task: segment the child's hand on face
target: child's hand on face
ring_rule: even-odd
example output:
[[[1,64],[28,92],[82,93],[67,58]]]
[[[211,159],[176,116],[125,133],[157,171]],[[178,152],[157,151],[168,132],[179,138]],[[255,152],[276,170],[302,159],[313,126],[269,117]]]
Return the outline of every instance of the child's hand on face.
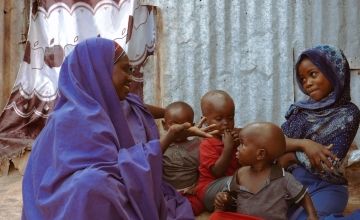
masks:
[[[233,137],[234,147],[236,147],[240,145],[239,133],[240,129],[239,128],[235,128],[231,131],[232,139]]]
[[[223,140],[222,140],[224,144],[224,148],[227,149],[231,149],[235,146],[234,143],[233,137],[231,131],[227,129],[227,130],[224,131]]]
[[[225,206],[230,202],[230,197],[229,193],[225,192],[219,192],[218,194],[217,192],[214,203],[215,210],[225,210]]]

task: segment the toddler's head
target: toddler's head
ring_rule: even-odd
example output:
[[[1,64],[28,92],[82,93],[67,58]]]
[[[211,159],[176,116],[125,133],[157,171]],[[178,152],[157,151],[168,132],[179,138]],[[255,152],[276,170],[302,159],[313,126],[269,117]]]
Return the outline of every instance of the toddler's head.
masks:
[[[201,108],[203,116],[206,117],[206,123],[209,125],[214,124],[216,125],[216,129],[220,131],[217,137],[219,138],[227,128],[231,130],[234,128],[234,121],[235,107],[234,102],[230,95],[224,91],[220,90],[213,90],[206,93],[201,99]]]
[[[239,136],[240,140],[240,144],[237,149],[236,157],[238,158],[240,164],[244,166],[250,166],[260,162],[264,161],[269,164],[272,164],[274,160],[280,156],[285,153],[286,147],[285,137],[281,129],[276,125],[272,123],[264,122],[259,122],[255,123],[251,123],[240,130]]]
[[[162,120],[163,129],[167,131],[171,125],[176,124],[182,124],[187,122],[191,124],[193,124],[194,116],[194,112],[191,106],[186,103],[181,101],[177,101],[170,104],[165,108],[164,120]],[[183,141],[186,139],[176,139],[177,142]]]

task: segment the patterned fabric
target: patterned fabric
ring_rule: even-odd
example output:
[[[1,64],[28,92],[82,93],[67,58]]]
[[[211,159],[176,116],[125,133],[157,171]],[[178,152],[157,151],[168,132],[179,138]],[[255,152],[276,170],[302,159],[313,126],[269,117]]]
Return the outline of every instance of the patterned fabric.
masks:
[[[358,129],[360,120],[360,112],[357,106],[350,101],[350,75],[349,64],[341,50],[329,45],[321,45],[305,51],[300,56],[296,65],[297,81],[301,90],[305,93],[298,76],[298,67],[301,61],[305,58],[310,59],[321,71],[331,83],[333,87],[333,91],[326,97],[319,101],[313,100],[309,97],[292,105],[286,114],[287,121],[281,126],[285,135],[291,138],[305,138],[310,139],[324,145],[334,144],[331,150],[340,160],[334,160],[333,164],[336,168],[334,172],[326,171],[318,173],[312,168],[308,158],[303,152],[296,152],[296,157],[303,166],[314,174],[319,176],[323,179],[336,184],[344,184],[346,181],[338,170],[343,158],[345,157]]]
[[[140,5],[139,0],[129,0],[125,1],[115,0],[59,0],[55,1],[51,0],[34,1],[32,1],[32,12],[30,16],[30,21],[26,44],[25,53],[18,72],[17,78],[8,102],[0,116],[0,165],[15,157],[19,157],[27,150],[31,150],[31,145],[44,126],[46,121],[54,108],[55,101],[58,96],[58,78],[61,65],[66,57],[78,43],[88,38],[99,36],[116,41],[126,52],[135,71],[133,75],[135,81],[131,86],[131,91],[142,96],[143,78],[140,69],[148,56],[152,54],[155,48],[155,35],[156,29],[154,12],[156,7]]]

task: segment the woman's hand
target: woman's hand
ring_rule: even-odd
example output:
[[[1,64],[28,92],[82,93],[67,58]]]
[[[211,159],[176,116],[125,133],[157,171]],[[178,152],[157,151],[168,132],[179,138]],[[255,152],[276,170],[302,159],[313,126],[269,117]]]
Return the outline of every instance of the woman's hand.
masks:
[[[219,130],[216,130],[216,125],[214,124],[207,126],[203,126],[206,121],[206,117],[202,117],[199,123],[197,123],[196,127],[200,129],[202,131],[207,133],[211,135],[214,135],[219,133]]]
[[[202,128],[198,126],[202,126],[203,122],[202,123],[198,123],[200,124],[196,126],[193,126],[189,123],[178,124],[174,124],[170,126],[166,134],[161,138],[160,139],[160,144],[163,151],[164,152],[171,143],[176,139],[182,139],[186,138],[190,136],[209,137],[212,137],[212,135],[217,133],[220,131],[214,129],[214,127],[216,126],[212,125]]]
[[[312,166],[313,167],[318,170],[323,170],[323,162],[329,169],[333,169],[333,165],[329,159],[330,157],[333,161],[337,159],[335,155],[330,151],[332,144],[328,146],[325,146],[309,139],[304,139],[303,142],[302,146],[303,152],[307,155]]]

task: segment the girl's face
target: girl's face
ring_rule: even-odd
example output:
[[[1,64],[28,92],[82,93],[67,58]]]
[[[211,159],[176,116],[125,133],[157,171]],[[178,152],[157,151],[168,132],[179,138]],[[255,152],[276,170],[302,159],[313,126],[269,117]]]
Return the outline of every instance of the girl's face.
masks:
[[[317,101],[319,101],[324,98],[328,96],[329,94],[333,89],[332,85],[328,79],[325,76],[310,60],[305,58],[301,62],[298,67],[298,72],[301,83],[304,90],[308,96]]]
[[[130,84],[132,81],[130,66],[128,57],[125,55],[119,59],[114,65],[112,76],[112,80],[116,91],[120,99],[120,100],[124,100],[125,98],[128,94],[130,90]]]

